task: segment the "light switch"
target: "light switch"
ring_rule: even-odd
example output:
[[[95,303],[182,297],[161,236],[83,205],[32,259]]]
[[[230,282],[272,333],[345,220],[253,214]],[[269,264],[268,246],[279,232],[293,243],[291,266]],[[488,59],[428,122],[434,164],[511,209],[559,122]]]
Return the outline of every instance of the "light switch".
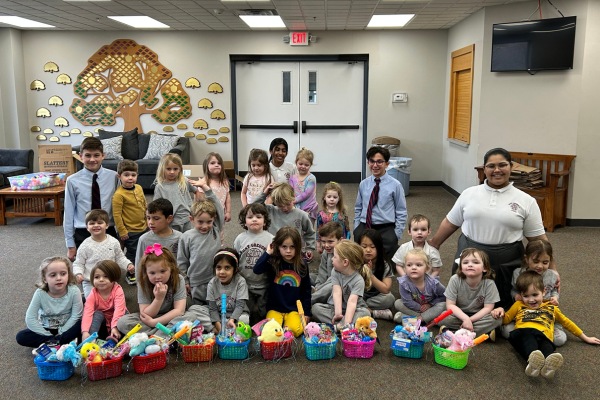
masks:
[[[394,93],[392,97],[392,102],[396,103],[400,103],[407,102],[408,100],[408,98],[407,93]]]

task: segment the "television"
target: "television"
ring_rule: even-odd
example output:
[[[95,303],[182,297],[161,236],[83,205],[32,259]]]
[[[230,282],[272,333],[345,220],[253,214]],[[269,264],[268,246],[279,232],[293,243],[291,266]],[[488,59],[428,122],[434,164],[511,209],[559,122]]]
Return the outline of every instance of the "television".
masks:
[[[573,69],[573,63],[576,25],[576,16],[567,17],[494,24],[492,35],[492,51],[491,72],[558,70]]]

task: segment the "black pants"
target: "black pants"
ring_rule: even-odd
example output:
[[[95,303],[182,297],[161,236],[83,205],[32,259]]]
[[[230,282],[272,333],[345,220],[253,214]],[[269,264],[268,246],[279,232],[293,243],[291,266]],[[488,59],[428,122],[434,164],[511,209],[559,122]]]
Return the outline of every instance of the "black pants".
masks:
[[[78,320],[72,327],[60,335],[58,335],[56,330],[49,330],[50,336],[41,335],[27,328],[18,332],[16,338],[17,343],[23,346],[37,348],[42,344],[51,341],[55,341],[59,344],[68,344],[73,340],[81,337],[81,320]]]
[[[516,329],[511,332],[509,337],[509,341],[515,350],[526,360],[528,359],[532,351],[540,350],[545,357],[551,354],[555,351],[555,345],[539,330],[531,328],[519,328],[521,329]]]
[[[395,253],[399,249],[398,243],[398,239],[395,232],[395,223],[388,223],[386,224],[380,224],[372,225],[371,228],[377,231],[381,234],[383,242],[384,249],[386,253],[387,258],[391,260]],[[367,229],[365,224],[361,222],[356,228],[353,233],[355,242],[363,233],[365,229]]]
[[[524,253],[524,247],[521,241],[511,243],[495,245],[488,245],[477,242],[461,234],[458,240],[457,252],[455,258],[459,258],[462,251],[466,248],[473,247],[485,251],[489,258],[491,266],[495,274],[495,281],[500,297],[500,301],[496,305],[508,310],[514,301],[511,295],[513,271],[521,266]],[[452,270],[453,275],[456,272],[458,265],[454,264]]]

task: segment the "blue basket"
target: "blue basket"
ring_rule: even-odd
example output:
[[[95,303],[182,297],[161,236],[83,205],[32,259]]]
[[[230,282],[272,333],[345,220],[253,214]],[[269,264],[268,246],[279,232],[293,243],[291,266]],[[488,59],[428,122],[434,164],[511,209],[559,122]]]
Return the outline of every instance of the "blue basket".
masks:
[[[243,360],[249,358],[249,350],[248,348],[251,340],[249,338],[247,341],[238,343],[229,341],[222,342],[217,335],[218,354],[220,359],[229,360]]]
[[[74,373],[74,368],[71,362],[51,362],[45,361],[45,358],[41,356],[37,356],[34,360],[34,362],[37,367],[38,375],[41,380],[56,381],[63,381],[69,379]]]
[[[306,338],[303,338],[303,341],[305,349],[306,358],[311,361],[322,360],[326,360],[331,359],[335,357],[336,351],[337,337],[334,337],[333,341],[329,343],[311,343],[306,340]]]
[[[411,358],[415,359],[422,358],[424,346],[424,342],[414,340],[410,342],[409,346],[407,342],[397,340],[393,340],[391,346],[394,355],[398,357]]]

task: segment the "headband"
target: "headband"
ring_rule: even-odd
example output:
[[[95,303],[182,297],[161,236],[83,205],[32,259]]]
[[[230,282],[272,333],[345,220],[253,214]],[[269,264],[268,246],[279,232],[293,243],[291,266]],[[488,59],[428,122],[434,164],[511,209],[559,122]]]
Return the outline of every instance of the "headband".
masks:
[[[156,254],[154,255],[159,256],[163,254],[162,245],[158,243],[153,244],[155,245],[151,245],[147,246],[144,252],[145,255],[152,254]]]
[[[220,250],[222,251],[217,252],[213,258],[213,261],[217,256],[222,255],[227,255],[232,257],[233,259],[234,257],[235,262],[238,263],[238,259],[236,256],[236,255],[229,251],[224,250]]]

